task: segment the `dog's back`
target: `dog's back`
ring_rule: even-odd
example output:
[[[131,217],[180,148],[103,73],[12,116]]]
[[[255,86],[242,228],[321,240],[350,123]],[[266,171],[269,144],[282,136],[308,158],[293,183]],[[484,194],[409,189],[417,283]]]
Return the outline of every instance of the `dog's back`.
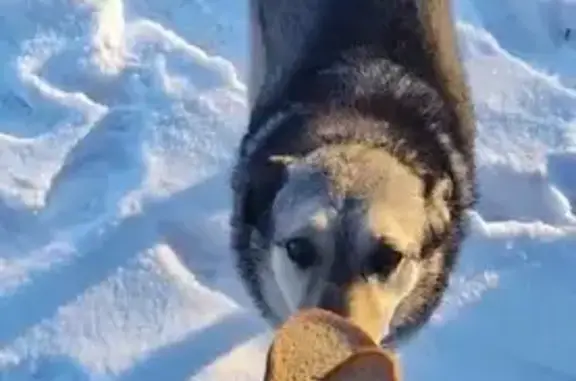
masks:
[[[251,48],[250,98],[257,103],[266,103],[274,93],[278,94],[290,76],[296,72],[324,61],[331,60],[349,50],[363,46],[375,53],[384,56],[422,78],[440,91],[452,102],[457,103],[460,121],[468,132],[468,136],[473,132],[474,124],[469,99],[469,92],[458,53],[450,0],[359,0],[355,1],[329,0],[250,0]]]
[[[262,120],[281,109],[289,102],[293,103],[304,102],[312,97],[305,93],[316,93],[323,97],[322,101],[336,103],[339,95],[332,89],[312,89],[307,74],[321,68],[329,68],[330,64],[347,56],[356,61],[352,65],[377,57],[388,60],[436,91],[440,98],[443,110],[454,114],[453,123],[446,130],[451,136],[456,149],[466,153],[473,152],[475,124],[465,73],[459,56],[450,0],[250,0],[251,56],[249,95],[253,122],[250,127],[253,131],[263,126]],[[350,83],[351,78],[343,76],[337,79],[343,82],[335,86],[353,86],[364,92],[367,84]],[[431,114],[435,112],[433,104],[427,104]],[[387,72],[382,72],[381,80],[385,82]],[[468,180],[473,179],[473,173],[468,173]],[[428,98],[420,102],[431,102]]]

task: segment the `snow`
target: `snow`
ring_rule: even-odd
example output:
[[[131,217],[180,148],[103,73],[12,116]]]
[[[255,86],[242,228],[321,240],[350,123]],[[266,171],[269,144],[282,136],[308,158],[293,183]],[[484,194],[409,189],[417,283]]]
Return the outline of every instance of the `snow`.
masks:
[[[0,3],[0,197],[0,381],[260,380],[270,332],[255,312],[233,271],[228,248],[227,221],[230,205],[227,175],[247,118],[245,78],[247,55],[245,0],[162,0],[5,0]],[[425,330],[401,350],[407,380],[576,380],[574,318],[576,314],[576,216],[576,39],[563,41],[563,32],[574,22],[575,0],[457,0],[458,31],[478,113],[479,182],[482,198],[470,217],[472,230],[445,301]]]

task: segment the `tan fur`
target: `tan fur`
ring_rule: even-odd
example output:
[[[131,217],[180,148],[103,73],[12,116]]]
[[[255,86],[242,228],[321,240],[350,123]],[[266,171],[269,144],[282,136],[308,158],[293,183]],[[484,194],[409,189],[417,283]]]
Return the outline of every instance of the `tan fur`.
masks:
[[[360,278],[351,278],[346,285],[339,287],[321,282],[307,295],[301,295],[303,302],[301,307],[315,305],[318,297],[335,301],[329,309],[348,318],[366,331],[374,341],[379,341],[386,333],[397,307],[405,297],[415,291],[420,273],[419,254],[428,231],[435,228],[439,229],[448,223],[449,215],[443,196],[447,191],[447,183],[441,181],[426,199],[423,180],[413,169],[385,150],[359,144],[345,144],[325,147],[302,159],[290,158],[274,158],[286,165],[295,165],[324,173],[330,185],[330,192],[335,199],[340,195],[353,196],[364,203],[356,219],[356,236],[350,239],[356,240],[359,253],[353,257],[357,261],[347,264],[351,274],[361,274],[361,266],[367,260],[360,253],[370,254],[370,250],[362,250],[362,243],[381,238],[403,254],[403,259],[385,281],[367,281]],[[345,260],[328,256],[328,250],[324,250],[324,258],[321,266],[308,273],[307,282],[311,282],[327,273],[334,260]],[[324,226],[321,232],[330,231],[330,226]],[[320,238],[313,234],[314,242],[320,242]],[[308,232],[317,231],[309,227]]]
[[[365,225],[366,233],[374,237],[385,237],[406,255],[417,255],[426,230],[431,223],[435,228],[449,223],[449,212],[443,195],[449,191],[449,181],[439,181],[429,199],[424,199],[424,185],[422,179],[414,169],[403,163],[385,150],[358,144],[331,146],[310,156],[309,164],[325,170],[336,193],[353,195],[367,202],[369,206],[363,218]]]
[[[394,355],[381,349],[356,325],[332,313],[316,309],[302,311],[290,318],[276,333],[268,354],[266,368],[265,381],[310,381],[314,380],[335,381],[345,380],[370,381],[375,379],[365,377],[374,375],[385,376],[378,381],[392,381],[400,378],[398,362]]]
[[[411,291],[415,284],[415,282],[402,287],[386,287],[383,293],[381,285],[373,283],[357,282],[351,285],[345,292],[346,304],[346,311],[341,314],[347,316],[349,320],[360,327],[376,342],[382,339],[383,327],[387,327],[392,318],[395,309],[404,296]]]

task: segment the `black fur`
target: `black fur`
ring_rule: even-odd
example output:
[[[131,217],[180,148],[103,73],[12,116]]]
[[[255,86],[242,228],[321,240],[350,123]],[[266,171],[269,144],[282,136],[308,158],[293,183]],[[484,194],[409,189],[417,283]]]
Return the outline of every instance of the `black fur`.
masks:
[[[271,155],[303,156],[317,148],[329,144],[356,141],[390,150],[433,183],[437,179],[450,178],[453,186],[449,201],[452,225],[441,237],[429,237],[431,255],[424,260],[441,270],[432,272],[422,279],[418,287],[420,291],[400,305],[396,337],[403,337],[414,331],[428,320],[440,301],[457,258],[460,243],[463,238],[463,213],[475,203],[474,130],[471,119],[464,118],[458,108],[462,107],[446,92],[445,75],[434,64],[434,52],[425,35],[428,31],[420,21],[414,0],[324,0],[324,19],[310,38],[295,66],[285,72],[273,94],[257,98],[251,112],[248,130],[242,141],[233,179],[234,200],[232,245],[237,255],[238,268],[257,306],[265,317],[274,322],[279,322],[263,301],[258,280],[253,276],[257,261],[267,251],[255,249],[251,237],[254,232],[263,237],[268,236],[269,210],[277,191],[281,188],[285,175],[283,166],[269,161]],[[283,111],[289,115],[254,149],[247,149],[266,122]],[[300,105],[296,112],[287,112],[294,105]],[[340,123],[326,123],[326,116]],[[467,102],[468,94],[462,98]],[[369,123],[356,123],[361,120]]]

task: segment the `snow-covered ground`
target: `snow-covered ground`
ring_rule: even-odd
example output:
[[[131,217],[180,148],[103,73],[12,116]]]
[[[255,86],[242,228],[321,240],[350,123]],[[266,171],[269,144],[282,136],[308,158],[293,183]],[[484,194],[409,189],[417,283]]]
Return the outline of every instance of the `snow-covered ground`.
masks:
[[[246,25],[244,0],[4,0],[0,2],[0,254],[0,381],[102,381],[259,380],[270,334],[252,308],[233,271],[227,246],[227,221],[230,203],[227,185],[228,170],[246,121]],[[462,46],[478,112],[479,181],[482,195],[460,263],[445,301],[426,330],[401,351],[407,380],[576,380],[576,216],[576,18],[575,0],[456,0]],[[573,42],[560,38],[574,21]]]

